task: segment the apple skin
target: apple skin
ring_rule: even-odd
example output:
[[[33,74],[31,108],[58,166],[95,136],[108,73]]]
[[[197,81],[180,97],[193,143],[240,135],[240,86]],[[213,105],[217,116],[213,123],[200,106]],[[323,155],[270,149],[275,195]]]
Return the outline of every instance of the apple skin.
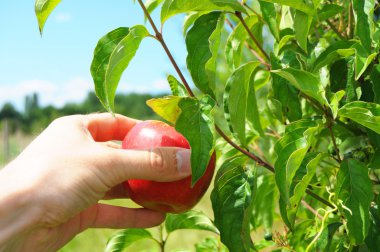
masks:
[[[136,179],[132,179],[125,182],[124,185],[128,192],[129,197],[135,202],[143,207],[161,212],[178,213],[184,212],[194,207],[205,193],[212,179],[215,168],[215,152],[210,160],[205,173],[195,185],[191,189],[191,176],[185,178],[174,182],[159,182]],[[190,149],[190,145],[184,136],[179,133],[172,127],[165,123],[160,121],[148,120],[137,124],[130,130],[123,140],[122,145],[122,149],[146,149],[160,147],[178,147]]]

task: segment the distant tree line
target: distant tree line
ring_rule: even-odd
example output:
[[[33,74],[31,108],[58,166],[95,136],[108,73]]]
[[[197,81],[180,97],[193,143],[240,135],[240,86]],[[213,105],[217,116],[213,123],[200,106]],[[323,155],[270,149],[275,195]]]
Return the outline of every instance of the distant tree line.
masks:
[[[52,105],[44,106],[40,105],[38,94],[34,93],[25,97],[24,110],[19,112],[12,103],[7,103],[3,105],[0,111],[0,122],[7,120],[9,124],[11,132],[12,133],[19,130],[27,134],[38,132],[47,126],[50,122],[59,117],[74,114],[86,114],[96,112],[105,112],[105,110],[94,93],[90,92],[82,102],[78,103],[68,103],[59,108]],[[156,97],[148,94],[140,94],[132,93],[130,94],[117,94],[115,101],[115,111],[120,114],[139,119],[157,119],[157,117],[151,109],[146,104],[146,100]]]

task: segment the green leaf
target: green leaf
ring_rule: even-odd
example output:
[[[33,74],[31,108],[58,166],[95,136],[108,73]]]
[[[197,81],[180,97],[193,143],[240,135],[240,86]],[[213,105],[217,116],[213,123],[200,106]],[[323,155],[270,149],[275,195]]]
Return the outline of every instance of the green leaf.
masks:
[[[184,85],[177,80],[174,76],[170,75],[167,78],[169,85],[173,95],[176,96],[184,97],[188,96],[187,91]]]
[[[280,40],[279,29],[277,21],[277,17],[276,15],[277,13],[275,7],[273,3],[263,2],[265,1],[260,0],[259,2],[261,10],[263,17],[269,28],[274,38],[278,41]]]
[[[315,135],[319,132],[320,128],[319,124],[317,122],[308,120],[303,120],[297,121],[288,125],[284,136],[275,144],[275,151],[278,157],[274,165],[276,171],[275,175],[276,183],[280,193],[280,198],[281,214],[283,219],[290,228],[293,227],[295,219],[288,217],[288,209],[294,208],[296,212],[298,205],[297,203],[302,196],[302,192],[304,189],[304,184],[300,185],[295,194],[291,191],[291,187],[294,178],[303,161],[308,150],[315,142]],[[315,165],[319,162],[319,157],[311,164],[309,177],[313,175],[312,169],[315,169]],[[312,178],[306,177],[305,182]],[[296,196],[291,199],[294,194]]]
[[[370,252],[374,251],[373,252],[377,251],[380,246],[380,215],[378,211],[379,207],[379,205],[370,208],[370,225],[368,235],[366,238],[365,242]]]
[[[148,0],[145,2],[145,6],[148,12],[148,13],[152,13],[163,1],[164,0]]]
[[[365,12],[365,0],[352,0],[353,11],[354,11],[356,25],[355,26],[355,33],[359,38],[361,42],[367,53],[371,53],[371,40],[370,25],[368,21],[368,16]]]
[[[358,100],[358,92],[357,92],[359,85],[358,81],[356,81],[355,76],[355,62],[353,58],[350,58],[347,62],[348,69],[347,70],[347,81],[345,89],[346,96],[345,101],[348,102],[354,101]]]
[[[244,166],[247,161],[247,158],[242,156],[235,156],[223,163],[218,172],[215,179],[214,186],[211,196],[212,205],[214,213],[215,224],[219,230],[222,242],[227,246],[230,251],[239,252],[243,252],[250,251],[253,245],[250,235],[250,218],[253,205],[253,198],[254,178],[251,171]]]
[[[149,231],[148,231],[144,229],[127,229],[116,232],[109,239],[106,246],[105,251],[106,252],[120,252],[135,242],[139,240],[146,239],[154,239]]]
[[[215,79],[216,57],[218,53],[219,44],[221,33],[221,22],[223,25],[223,19],[220,12],[211,12],[211,13],[203,15],[197,19],[192,27],[187,34],[186,39],[186,44],[188,53],[187,60],[187,66],[195,84],[200,90],[214,98],[215,96],[214,92],[215,88]]]
[[[269,174],[267,175],[262,175],[257,178],[257,187],[256,192],[254,198],[252,215],[251,219],[251,223],[255,230],[262,225],[267,233],[272,227],[274,219],[276,206],[275,205],[276,194],[277,194],[275,189],[276,187],[275,183],[274,174]]]
[[[232,66],[232,69],[238,68],[241,64],[242,52],[244,45],[244,40],[245,42],[248,38],[248,34],[243,24],[240,22],[230,34],[227,40],[226,44],[225,51],[227,62],[229,66]],[[251,28],[258,22],[258,20],[257,16],[253,15],[249,16],[244,20],[248,27]]]
[[[342,6],[335,4],[324,4],[320,10],[318,10],[318,18],[320,22],[334,17],[338,14],[342,13],[344,9]]]
[[[372,62],[377,55],[377,53],[376,52],[369,55],[368,55],[363,46],[357,43],[353,46],[355,49],[355,80],[358,80],[362,75],[368,67]]]
[[[309,5],[304,2],[306,1],[300,0],[262,0],[262,1],[274,3],[278,3],[277,4],[289,6],[295,9],[303,12],[307,14],[312,15],[314,14],[314,8]]]
[[[295,36],[298,43],[301,48],[306,52],[309,50],[307,50],[308,36],[309,32],[313,18],[309,15],[301,11],[297,10],[296,10],[294,19],[294,24]]]
[[[181,112],[181,110],[179,107],[179,102],[181,101],[182,97],[176,96],[164,96],[166,97],[158,98],[153,98],[149,100],[146,102],[149,107],[158,115],[162,117],[164,119],[173,124],[175,124]]]
[[[312,72],[316,73],[323,67],[327,65],[330,65],[339,60],[343,58],[347,58],[355,53],[355,51],[352,47],[354,44],[354,42],[348,41],[342,40],[344,41],[338,41],[331,45],[324,51],[320,54],[313,64],[313,68]]]
[[[318,77],[317,76],[305,71],[292,68],[287,68],[280,70],[272,70],[272,73],[276,74],[287,80],[294,86],[302,92],[310,97],[314,98],[317,101],[322,105],[327,105],[328,107],[328,102],[325,96],[325,92],[323,87]]]
[[[370,222],[369,212],[370,208],[370,204],[373,198],[371,182],[368,176],[368,171],[364,164],[354,159],[345,159],[342,163],[337,175],[335,193],[336,191],[336,196],[339,201],[338,206],[347,221],[347,225],[348,235],[352,245],[359,245],[363,243],[368,233]]]
[[[209,162],[210,158],[214,151],[215,135],[214,120],[212,111],[215,105],[215,101],[206,95],[199,100],[192,98],[183,98],[178,104],[181,112],[176,122],[176,130],[186,137],[191,147],[192,186],[203,176]]]
[[[138,25],[131,28],[127,28],[123,27],[115,29],[100,39],[94,51],[94,57],[91,66],[91,73],[94,80],[96,93],[99,99],[107,110],[113,111],[114,107],[114,100],[117,87],[122,74],[127,67],[134,56],[143,38],[149,35],[147,30],[143,25]]]
[[[182,13],[196,11],[228,11],[233,12],[238,11],[246,13],[244,8],[238,1],[234,0],[194,0],[190,1],[186,0],[165,0],[162,7],[161,12],[161,23],[164,23],[168,19],[173,16]]]
[[[342,224],[341,222],[333,222],[335,223],[331,223],[326,227],[324,228],[317,242],[317,251],[330,251],[331,248],[334,235],[339,228]]]
[[[192,12],[187,15],[186,14],[185,20],[183,26],[183,35],[186,36],[186,34],[189,29],[199,17],[209,12]]]
[[[272,74],[272,88],[273,98],[280,102],[282,106],[282,114],[289,119],[290,122],[295,121],[301,119],[302,115],[301,106],[298,96],[298,91],[285,79],[273,73]],[[271,54],[271,64],[273,70],[277,70],[282,68],[280,60],[275,57],[274,54]],[[280,122],[284,122],[283,120]]]
[[[215,88],[216,89],[218,78],[219,73],[218,72],[218,58],[220,55],[220,46],[222,38],[222,34],[224,27],[225,20],[225,16],[222,14],[219,19],[216,28],[209,38],[209,48],[212,55],[210,59],[206,62],[205,67],[209,83],[208,85],[209,85],[214,92],[216,92]]]
[[[194,210],[190,210],[190,211],[180,214],[168,214],[165,221],[165,227],[167,232],[170,233],[176,230],[185,229],[192,229],[210,231],[214,233],[219,234],[219,232],[210,219],[202,212]]]
[[[290,197],[288,206],[287,207],[287,212],[288,218],[291,223],[294,223],[296,219],[296,216],[299,205],[306,192],[307,187],[308,187],[317,171],[317,168],[321,161],[327,154],[322,153],[316,154],[318,153],[311,153],[305,158],[306,168],[306,173],[294,180],[293,181],[291,187],[295,187],[292,193],[291,191],[292,196]]]
[[[360,101],[356,101],[347,104],[340,108],[338,112],[338,116],[348,118],[355,122],[364,126],[374,131],[380,135],[380,105],[373,103],[369,103]]]
[[[208,237],[203,240],[195,245],[196,251],[197,252],[228,252],[227,248],[222,244],[220,242],[216,237]]]
[[[374,102],[378,104],[380,104],[380,65],[378,64],[374,66],[372,71],[370,77],[372,84],[372,88],[374,95]]]
[[[333,93],[331,98],[330,105],[334,119],[337,117],[339,108],[339,103],[344,96],[345,95],[345,91],[344,90],[340,90],[339,92]]]
[[[295,38],[295,35],[287,35],[283,36],[279,42],[277,47],[274,50],[276,54],[276,55],[280,55],[282,51],[282,49],[286,46],[288,42]]]
[[[246,145],[246,117],[251,122],[255,129],[262,135],[262,132],[256,98],[252,81],[252,75],[256,69],[261,64],[258,62],[250,62],[243,65],[234,71],[228,80],[225,88],[224,99],[224,104],[226,119],[230,118],[229,122],[234,132],[236,132],[237,136],[243,145]]]
[[[36,0],[35,3],[35,13],[38,21],[39,29],[40,33],[42,34],[45,23],[47,19],[51,13],[61,1],[62,0]]]

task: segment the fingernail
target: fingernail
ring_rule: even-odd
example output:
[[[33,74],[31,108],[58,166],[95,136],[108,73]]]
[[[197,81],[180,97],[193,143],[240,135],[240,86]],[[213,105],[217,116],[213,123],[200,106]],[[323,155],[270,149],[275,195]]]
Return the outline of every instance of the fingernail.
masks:
[[[179,173],[186,174],[191,174],[191,170],[190,159],[191,151],[187,149],[183,149],[185,150],[181,150],[176,153],[177,163],[177,168],[179,172]]]

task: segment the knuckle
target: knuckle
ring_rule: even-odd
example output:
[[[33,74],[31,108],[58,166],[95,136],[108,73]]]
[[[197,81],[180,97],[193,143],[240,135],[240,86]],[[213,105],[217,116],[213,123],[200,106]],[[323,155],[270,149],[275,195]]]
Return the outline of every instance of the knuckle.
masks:
[[[163,151],[159,149],[154,149],[156,150],[150,150],[149,153],[149,163],[150,167],[155,173],[159,173],[159,174],[166,171],[167,170],[167,166],[165,160]]]
[[[52,121],[50,125],[52,127],[57,127],[65,124],[69,122],[78,121],[79,121],[84,117],[81,115],[68,115],[70,116],[65,116],[57,118]]]

